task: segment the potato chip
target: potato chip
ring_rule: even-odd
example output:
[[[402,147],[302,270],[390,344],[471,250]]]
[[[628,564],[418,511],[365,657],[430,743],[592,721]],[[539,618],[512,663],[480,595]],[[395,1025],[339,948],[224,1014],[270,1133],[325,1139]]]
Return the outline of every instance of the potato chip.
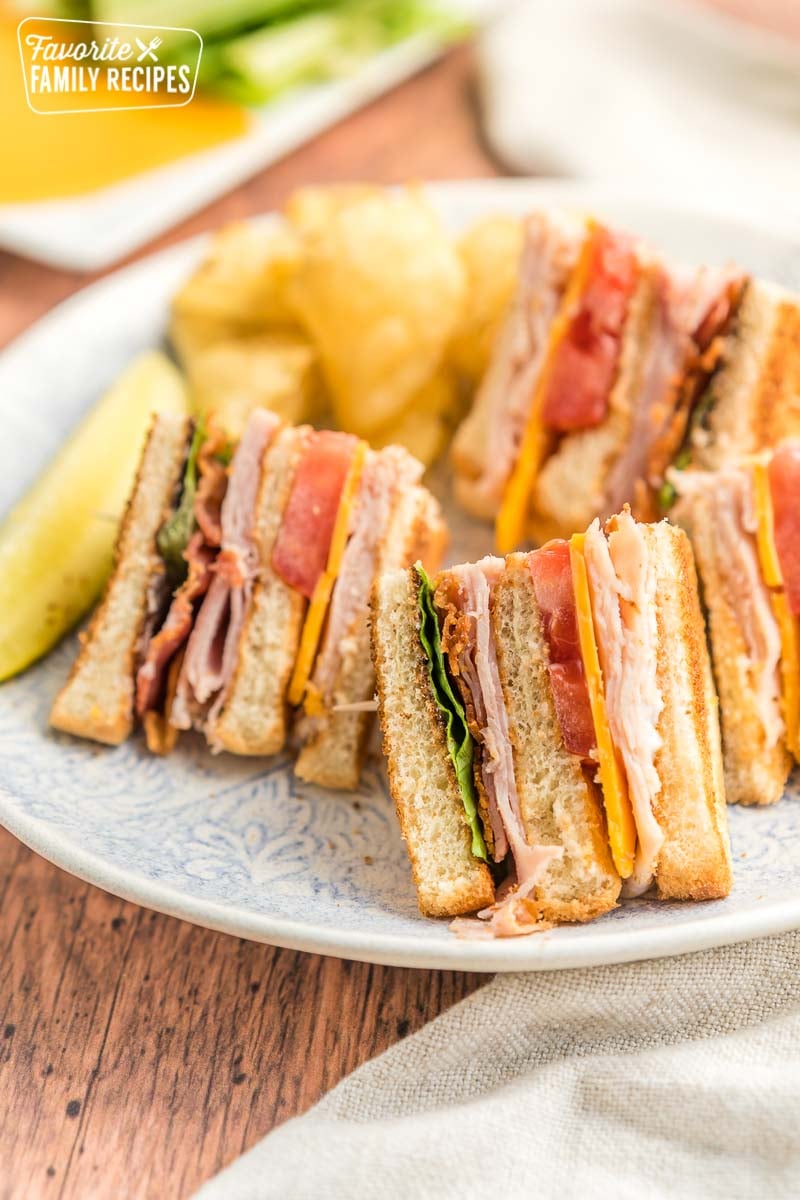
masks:
[[[342,209],[362,200],[384,195],[384,190],[375,184],[353,183],[322,186],[308,186],[297,189],[287,200],[284,209],[287,220],[300,235],[307,235],[323,231],[332,217]]]
[[[503,215],[495,215],[480,220],[459,240],[458,249],[466,274],[466,292],[460,320],[450,347],[449,359],[470,385],[476,386],[487,369],[496,335],[511,302],[516,282],[524,233],[523,223],[519,218]]]
[[[213,238],[203,262],[173,298],[173,315],[186,323],[193,319],[204,324],[209,339],[238,332],[246,333],[267,327],[294,327],[296,323],[286,299],[287,286],[299,263],[300,242],[286,223],[259,221],[232,224],[219,231]]]
[[[416,395],[437,372],[459,319],[464,291],[464,271],[458,255],[437,214],[417,190],[394,193],[376,191],[334,204],[326,221],[303,233],[303,259],[287,289],[296,315],[317,348],[338,425],[368,436],[400,418]]]
[[[305,339],[286,333],[266,333],[242,338],[221,340],[197,351],[190,357],[187,369],[193,406],[198,413],[214,418],[232,438],[240,437],[252,408],[263,407],[275,412],[288,422],[297,424],[312,420],[319,415],[323,395],[316,353]]]
[[[454,371],[443,367],[417,393],[405,411],[396,421],[372,434],[371,439],[372,445],[376,448],[391,444],[403,445],[428,467],[444,452],[463,408],[462,390]]]

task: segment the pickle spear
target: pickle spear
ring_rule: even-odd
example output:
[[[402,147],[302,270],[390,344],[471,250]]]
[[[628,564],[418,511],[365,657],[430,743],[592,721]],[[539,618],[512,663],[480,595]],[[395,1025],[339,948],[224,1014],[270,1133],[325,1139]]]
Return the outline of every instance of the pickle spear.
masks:
[[[47,652],[93,604],[110,572],[118,524],[134,480],[141,450],[154,412],[187,412],[188,399],[183,377],[167,358],[156,352],[141,355],[123,373],[81,423],[38,480],[0,525],[0,682],[16,674]]]

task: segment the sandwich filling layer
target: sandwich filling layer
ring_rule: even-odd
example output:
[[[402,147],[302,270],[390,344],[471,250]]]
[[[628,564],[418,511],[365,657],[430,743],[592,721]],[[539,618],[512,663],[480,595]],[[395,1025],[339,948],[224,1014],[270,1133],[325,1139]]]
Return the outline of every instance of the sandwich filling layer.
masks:
[[[199,605],[211,585],[212,571],[220,544],[220,508],[227,484],[226,460],[229,455],[227,440],[220,430],[206,431],[199,423],[193,431],[172,512],[159,531],[156,541],[164,569],[152,580],[148,595],[148,609],[141,640],[135,692],[135,713],[142,720],[149,749],[156,753],[167,753],[175,743],[177,732],[170,722],[185,646],[190,636]]]
[[[610,397],[618,371],[628,309],[640,279],[640,265],[631,239],[589,221],[578,258],[562,296],[548,334],[547,345],[529,402],[526,425],[497,519],[496,539],[499,550],[505,554],[518,546],[527,535],[530,501],[541,466],[563,435],[597,427],[608,415]]]
[[[561,847],[530,845],[527,839],[518,798],[508,717],[498,665],[491,620],[491,591],[504,569],[503,559],[488,557],[476,563],[457,566],[444,574],[444,581],[437,590],[436,600],[441,612],[445,653],[457,678],[462,681],[469,695],[472,723],[481,749],[480,772],[487,799],[494,861],[501,863],[510,849],[513,860],[516,880],[515,899],[522,899],[530,894],[551,862],[563,853]]]
[[[172,708],[171,720],[174,727],[204,729],[215,720],[224,703],[226,691],[236,665],[239,639],[244,626],[261,558],[255,541],[255,517],[264,454],[280,423],[276,415],[257,408],[249,419],[231,464],[227,488],[220,510],[220,548],[217,558],[210,568],[212,578],[189,637]]]
[[[419,635],[433,697],[444,723],[447,746],[471,835],[471,851],[474,857],[486,860],[487,852],[477,808],[474,784],[474,747],[465,709],[451,683],[447,671],[432,583],[419,562],[413,572],[418,587]]]
[[[650,274],[653,304],[649,327],[644,343],[631,430],[620,453],[611,465],[605,484],[605,493],[601,518],[619,511],[625,503],[636,501],[638,510],[645,511],[649,508],[647,485],[650,459],[654,447],[665,434],[673,415],[682,369],[689,355],[692,343],[691,336],[696,324],[696,280],[681,273],[669,271],[663,264],[653,264]]]
[[[625,894],[640,895],[651,886],[664,836],[654,814],[654,805],[661,786],[655,762],[662,741],[658,729],[663,702],[658,683],[658,650],[656,574],[644,529],[626,511],[612,520],[605,535],[596,520],[586,533],[584,548],[600,662],[605,683],[606,710],[614,743],[623,761],[637,833],[637,847],[633,871],[625,885]]]
[[[680,494],[675,515],[691,528],[693,504],[708,505],[714,529],[714,555],[717,571],[726,601],[742,634],[747,651],[748,671],[753,686],[753,701],[764,731],[767,747],[774,747],[785,733],[780,703],[780,669],[782,654],[781,635],[760,559],[757,539],[759,523],[751,471],[744,466],[711,474],[704,472],[673,472],[670,477]]]
[[[780,565],[781,581],[785,591],[788,607],[793,617],[800,617],[800,441],[787,441],[774,452],[767,467],[767,471],[773,516],[773,531],[776,553]]]
[[[339,698],[335,694],[339,681],[347,675],[354,656],[360,653],[357,634],[367,621],[370,591],[381,566],[381,549],[401,495],[417,485],[423,470],[421,464],[402,448],[392,446],[379,451],[368,451],[360,471],[358,486],[350,510],[347,542],[342,552],[325,619],[325,627],[313,667],[309,675],[304,704],[305,714],[298,728],[301,740],[308,740],[316,733],[319,721],[325,718]],[[344,697],[349,701],[367,700],[369,695]]]
[[[682,471],[691,465],[694,449],[706,439],[715,402],[714,377],[723,365],[728,339],[735,335],[737,316],[748,280],[737,272],[705,269],[698,272],[693,298],[692,331],[687,358],[680,376],[671,419],[653,445],[648,466],[648,479],[651,487],[657,491],[661,511],[667,511],[676,498],[675,485],[667,477],[669,467]]]
[[[566,541],[555,540],[528,555],[528,563],[549,652],[549,674],[555,709],[566,750],[586,761],[591,760],[596,744],[595,729],[580,642],[569,546]]]
[[[531,409],[531,400],[547,355],[552,325],[569,278],[579,254],[583,230],[580,225],[558,222],[541,213],[529,218],[515,297],[496,349],[477,398],[474,416],[467,421],[456,439],[454,450],[456,458],[464,457],[459,444],[473,435],[470,422],[479,427],[480,468],[472,486],[495,508],[501,503],[506,485],[519,453]]]

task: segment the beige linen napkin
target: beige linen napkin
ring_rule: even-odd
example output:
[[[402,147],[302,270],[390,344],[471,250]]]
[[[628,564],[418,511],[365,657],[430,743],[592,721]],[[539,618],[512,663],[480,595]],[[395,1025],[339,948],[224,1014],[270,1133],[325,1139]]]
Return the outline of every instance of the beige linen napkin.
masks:
[[[306,1115],[287,1122],[200,1190],[199,1200],[262,1200],[266,1197],[341,1200],[496,1197],[670,1200],[777,1200],[800,1197],[800,932],[678,958],[583,970],[502,976],[347,1078]]]

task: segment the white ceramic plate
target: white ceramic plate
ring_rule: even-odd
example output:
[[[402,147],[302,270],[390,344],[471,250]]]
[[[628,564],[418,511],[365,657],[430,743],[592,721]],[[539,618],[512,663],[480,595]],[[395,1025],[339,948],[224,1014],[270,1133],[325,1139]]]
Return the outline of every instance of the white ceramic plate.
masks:
[[[0,688],[0,821],[23,841],[59,866],[120,896],[209,927],[265,942],[374,962],[487,971],[572,967],[682,953],[800,926],[800,789],[765,811],[730,810],[737,885],[729,900],[704,905],[637,901],[590,925],[497,943],[458,941],[442,923],[418,916],[410,872],[377,757],[370,763],[358,794],[334,796],[295,781],[284,760],[258,761],[209,755],[199,740],[187,739],[166,761],[146,755],[138,738],[114,750],[48,732],[47,711],[76,651],[71,638],[35,668]],[[147,259],[85,290],[49,314],[0,357],[0,514],[35,476],[67,432],[134,354],[162,340],[169,296],[202,250],[194,241]],[[490,211],[518,211],[551,201],[591,208],[647,236],[676,256],[721,263],[733,257],[747,268],[790,285],[800,286],[800,246],[758,230],[606,193],[548,184],[495,182],[431,188],[431,195],[454,230]],[[455,516],[454,558],[479,553],[490,548],[490,530]]]

